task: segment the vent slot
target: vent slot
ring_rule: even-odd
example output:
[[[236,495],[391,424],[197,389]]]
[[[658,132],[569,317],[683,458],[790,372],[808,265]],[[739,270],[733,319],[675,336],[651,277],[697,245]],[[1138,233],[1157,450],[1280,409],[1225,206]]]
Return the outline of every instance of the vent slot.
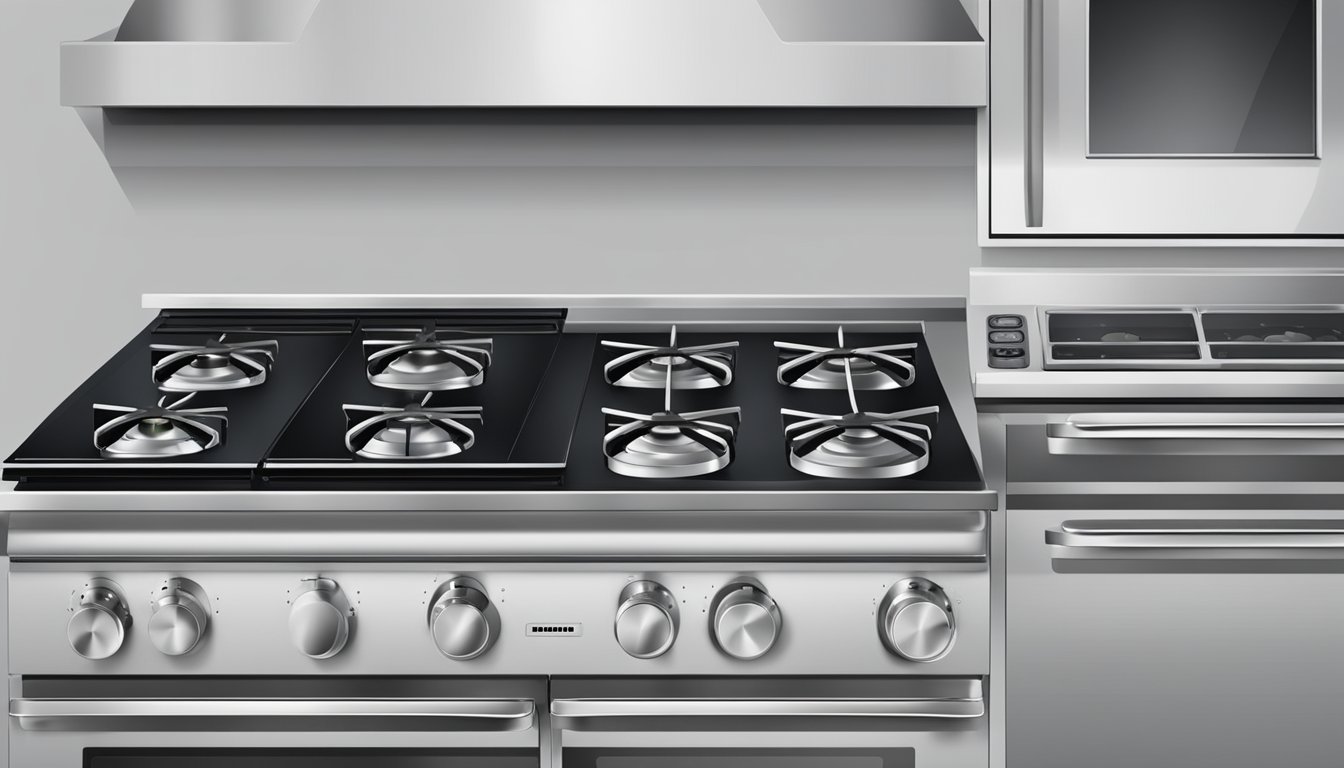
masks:
[[[582,635],[582,623],[528,623],[526,627],[526,635],[530,637],[577,637]]]

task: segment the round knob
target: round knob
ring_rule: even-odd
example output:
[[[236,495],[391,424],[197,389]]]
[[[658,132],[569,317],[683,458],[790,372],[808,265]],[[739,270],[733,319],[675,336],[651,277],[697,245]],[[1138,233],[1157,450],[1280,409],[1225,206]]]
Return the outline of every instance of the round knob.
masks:
[[[163,654],[174,656],[183,655],[193,650],[204,635],[209,622],[208,600],[200,585],[188,579],[174,578],[165,582],[152,602],[148,630],[151,641]]]
[[[456,577],[445,581],[438,589],[430,605],[428,623],[435,644],[444,655],[458,661],[470,660],[484,654],[493,644],[499,634],[499,615],[486,596],[483,586],[472,578]]]
[[[668,590],[656,582],[641,580],[628,583],[620,594],[615,623],[615,635],[620,646],[630,655],[637,658],[648,659],[660,656],[670,648],[675,640],[678,628],[679,616],[675,600]]]
[[[96,578],[90,580],[82,590],[76,591],[72,597],[72,615],[67,626],[67,636],[73,650],[82,657],[92,660],[106,659],[118,652],[124,642],[126,630],[132,623],[130,613],[116,585],[108,579]]]
[[[956,631],[955,621],[950,600],[940,587],[924,579],[909,578],[895,584],[883,600],[878,614],[879,634],[886,647],[896,655],[913,662],[931,662],[943,657],[952,648]]]
[[[769,651],[777,640],[782,626],[782,617],[777,604],[758,583],[738,582],[725,587],[716,598],[713,610],[713,638],[720,649],[727,655],[742,660],[756,659]]]
[[[292,641],[301,653],[315,659],[327,659],[339,654],[349,639],[351,609],[347,599],[337,583],[332,579],[316,578],[304,580],[304,589],[292,602],[289,618],[289,629]]]

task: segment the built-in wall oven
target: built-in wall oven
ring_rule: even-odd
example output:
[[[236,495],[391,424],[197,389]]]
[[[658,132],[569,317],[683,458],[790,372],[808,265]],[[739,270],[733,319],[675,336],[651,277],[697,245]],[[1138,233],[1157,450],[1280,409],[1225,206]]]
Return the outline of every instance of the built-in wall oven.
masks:
[[[1338,212],[1344,201],[1344,82],[1333,76],[1344,69],[1344,1],[1326,0],[995,0],[991,9],[991,91],[987,149],[989,193],[985,232],[991,241],[1006,245],[1025,238],[1049,242],[1079,238],[1191,241],[1259,238],[1267,242],[1337,244],[1344,231]]]
[[[1324,405],[1248,413],[1244,405],[1152,407],[1145,412],[1113,408],[1104,412],[1005,413],[1007,462],[1006,757],[1008,768],[1117,768],[1141,765],[1235,768],[1336,766],[1344,749],[1344,733],[1338,726],[1344,679],[1338,651],[1344,642],[1344,492],[1338,467],[1344,454],[1344,416]]]

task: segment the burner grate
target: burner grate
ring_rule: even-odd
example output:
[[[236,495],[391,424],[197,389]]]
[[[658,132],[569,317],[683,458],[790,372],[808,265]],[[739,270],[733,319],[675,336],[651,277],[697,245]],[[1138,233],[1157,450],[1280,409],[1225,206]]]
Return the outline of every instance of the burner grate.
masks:
[[[493,358],[493,339],[487,338],[440,339],[433,323],[418,329],[395,328],[387,329],[369,329],[372,334],[410,334],[408,339],[366,339],[363,344],[367,359],[366,377],[373,384],[382,388],[419,392],[446,391],[474,387],[483,383]]]
[[[271,373],[279,347],[279,342],[274,340],[228,343],[225,335],[198,346],[155,344],[150,345],[152,359],[152,380],[161,391],[187,393],[232,390],[258,386],[265,382]]]
[[[664,409],[648,415],[603,407],[602,412],[608,419],[608,430],[603,440],[602,448],[609,470],[621,475],[649,479],[685,478],[713,473],[728,467],[735,457],[737,430],[740,424],[741,409],[736,407],[679,413],[672,409],[672,392],[676,387],[678,368],[666,363],[662,367],[664,395]],[[653,353],[645,362],[662,357],[671,360],[671,353],[684,353],[687,360],[702,356],[698,350],[712,352],[735,347],[736,343],[679,349],[676,344],[676,327],[672,328],[669,348],[643,347],[636,355]],[[726,377],[722,384],[690,386],[725,386],[732,379],[731,357],[729,364],[717,371]],[[615,384],[609,372],[618,360],[607,366],[608,382]],[[708,372],[712,367],[697,363],[695,369]],[[619,386],[648,386],[643,383]],[[611,345],[627,348],[639,345]]]
[[[227,423],[227,408],[219,407],[189,409],[181,408],[195,396],[193,392],[167,405],[166,396],[151,408],[139,408],[99,404],[93,405],[95,421],[93,442],[102,457],[110,459],[154,459],[178,457],[195,454],[214,448],[223,442]]]
[[[887,390],[905,388],[915,383],[916,370],[912,360],[918,345],[913,343],[854,348],[845,345],[844,330],[841,326],[837,332],[837,346],[823,347],[787,342],[775,342],[775,347],[780,350],[780,363],[777,370],[777,381],[787,386],[808,389],[832,389]]]
[[[860,411],[857,400],[855,376],[849,351],[844,349],[843,328],[838,331],[839,349],[840,372],[849,398],[850,412],[842,415],[814,413],[785,408],[781,409],[790,465],[807,475],[846,480],[899,478],[916,474],[928,466],[934,429],[940,409],[936,406],[886,413]],[[916,345],[894,345],[890,347],[866,348],[870,351],[912,348]],[[913,366],[909,371],[913,380]]]
[[[477,406],[431,407],[427,405],[433,393],[426,393],[418,404],[402,407],[346,404],[342,406],[347,420],[345,444],[349,451],[359,457],[373,459],[434,459],[450,457],[465,452],[475,444],[476,432],[464,422],[471,421],[483,423],[483,409]]]
[[[628,351],[607,363],[603,371],[608,384],[623,387],[656,389],[665,387],[669,378],[673,389],[707,389],[725,387],[733,382],[738,341],[683,347],[677,346],[677,328],[673,327],[668,345],[663,347],[624,342],[602,340],[601,344],[604,348]]]

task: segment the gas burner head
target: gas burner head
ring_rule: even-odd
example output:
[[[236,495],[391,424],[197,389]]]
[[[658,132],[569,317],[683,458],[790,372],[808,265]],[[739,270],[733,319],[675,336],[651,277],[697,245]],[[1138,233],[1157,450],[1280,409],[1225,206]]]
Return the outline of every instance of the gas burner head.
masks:
[[[914,343],[855,348],[847,347],[844,342],[844,332],[842,326],[837,333],[837,346],[828,348],[787,342],[775,342],[775,347],[780,350],[780,364],[777,370],[777,381],[787,386],[809,389],[846,389],[848,385],[857,390],[887,390],[908,387],[915,381],[916,370],[912,360],[918,345]],[[852,382],[847,384],[846,365]]]
[[[200,346],[184,346],[160,344],[151,345],[153,380],[160,390],[171,392],[193,392],[231,390],[258,386],[267,380],[278,352],[279,342],[272,340],[226,344],[224,335],[217,340],[209,341]]]
[[[851,480],[890,479],[916,474],[928,465],[931,442],[939,411],[937,406],[892,413],[857,412],[844,415],[827,415],[782,409],[790,463],[795,469],[810,475],[829,478]]]
[[[733,381],[737,342],[684,347],[677,346],[677,330],[675,326],[671,330],[669,345],[662,347],[602,340],[602,347],[627,351],[623,354],[607,363],[604,369],[605,380],[610,384],[622,387],[660,389],[670,386],[675,389],[708,389],[728,386]]]
[[[493,342],[489,338],[439,339],[437,330],[431,325],[423,329],[374,329],[369,332],[380,334],[409,334],[410,338],[365,340],[364,347],[367,357],[367,378],[376,386],[397,390],[421,392],[443,391],[468,388],[482,384],[492,360]]]
[[[739,407],[684,413],[678,413],[667,410],[652,414],[641,414],[609,409],[601,411],[608,417],[608,431],[603,441],[603,450],[609,469],[617,474],[646,479],[664,479],[692,477],[716,472],[728,466],[734,459],[736,431],[741,419]]]
[[[227,423],[226,408],[220,407],[185,409],[179,408],[194,396],[189,394],[168,406],[162,398],[155,407],[141,409],[119,406],[94,404],[95,419],[94,444],[102,457],[110,459],[154,459],[180,457],[200,453],[220,445],[223,441]]]
[[[475,432],[464,421],[483,422],[482,408],[477,406],[427,407],[428,395],[419,404],[404,407],[343,405],[347,421],[345,444],[350,453],[368,459],[439,459],[456,455],[470,449],[475,441]]]

